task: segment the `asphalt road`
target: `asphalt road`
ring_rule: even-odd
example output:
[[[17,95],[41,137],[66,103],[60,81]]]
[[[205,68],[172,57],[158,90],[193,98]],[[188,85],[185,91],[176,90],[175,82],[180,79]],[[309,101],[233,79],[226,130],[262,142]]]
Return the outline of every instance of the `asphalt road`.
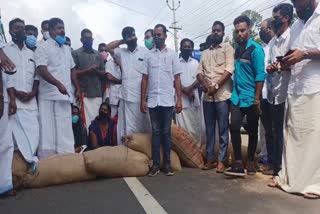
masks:
[[[203,171],[195,169],[185,169],[181,172],[172,177],[167,177],[162,174],[154,178],[143,177],[138,179],[167,213],[202,214],[208,213],[229,214],[235,213],[240,214],[244,213],[249,214],[290,214],[320,214],[320,200],[313,201],[304,199],[302,197],[285,193],[280,190],[269,188],[266,185],[270,178],[259,175],[242,179],[226,179],[223,175],[217,174],[213,171]],[[118,179],[105,179],[88,182],[78,183],[39,189],[31,189],[20,191],[16,197],[7,199],[0,199],[0,214],[30,213],[44,213],[48,214],[75,213],[79,214],[126,213],[135,214],[146,213],[141,203],[148,203],[143,200],[139,202],[122,177]],[[148,213],[158,213],[155,211]]]

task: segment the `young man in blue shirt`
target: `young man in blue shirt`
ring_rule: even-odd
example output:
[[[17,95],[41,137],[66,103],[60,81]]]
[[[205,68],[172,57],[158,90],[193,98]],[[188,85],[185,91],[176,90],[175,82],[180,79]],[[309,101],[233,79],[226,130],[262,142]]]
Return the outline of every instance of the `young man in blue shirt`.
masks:
[[[246,131],[247,130],[249,136],[248,151],[247,174],[254,175],[256,172],[254,161],[254,157],[256,150],[258,138],[258,126],[259,116],[261,112],[260,105],[260,101],[261,93],[266,75],[265,72],[264,60],[265,56],[263,48],[250,37],[250,32],[251,20],[246,16],[239,16],[234,21],[236,40],[238,44],[235,54],[235,70],[233,78],[233,90],[231,98],[232,105],[231,106],[231,126],[230,124],[231,138],[234,151],[235,161],[232,166],[232,167],[225,171],[225,175],[236,176],[245,176],[241,153],[241,137],[240,133],[241,123],[245,115],[247,119]]]

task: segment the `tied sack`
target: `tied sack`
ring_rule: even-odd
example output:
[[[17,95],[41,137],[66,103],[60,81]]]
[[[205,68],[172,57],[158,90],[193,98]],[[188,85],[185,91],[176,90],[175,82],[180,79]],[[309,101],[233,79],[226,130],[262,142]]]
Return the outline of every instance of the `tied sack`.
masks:
[[[204,161],[202,153],[200,149],[196,144],[194,140],[191,135],[189,135],[187,131],[175,125],[171,125],[171,129],[172,149],[177,153],[183,166],[194,168],[203,168],[204,164]]]
[[[135,150],[136,151],[141,152],[147,155],[149,159],[152,159],[152,135],[150,134],[145,134],[139,133],[137,134],[133,134],[126,136],[122,137],[122,143],[131,149]],[[175,151],[171,150],[170,156],[171,162],[171,166],[174,171],[181,171],[182,169],[179,157]],[[163,167],[163,149],[161,145],[160,154],[160,167]]]
[[[28,165],[28,164],[23,157],[20,152],[14,152],[13,156],[12,165],[12,176],[13,188],[16,189],[23,187],[24,178],[25,178],[28,173],[29,166]]]
[[[108,146],[99,148],[92,151],[85,152],[84,155],[85,163],[88,171],[95,174],[99,176],[110,178],[119,177],[137,177],[144,176],[148,173],[149,169],[149,158],[144,154],[140,152],[135,151],[122,145],[119,146],[109,147]]]
[[[65,184],[69,183],[85,181],[95,179],[96,177],[95,175],[88,172],[87,171],[85,166],[84,159],[82,154],[66,154],[64,155],[57,155],[50,157],[46,159],[41,159],[38,164],[38,170],[33,174],[29,173],[26,177],[24,183],[25,187],[35,188],[48,186]]]

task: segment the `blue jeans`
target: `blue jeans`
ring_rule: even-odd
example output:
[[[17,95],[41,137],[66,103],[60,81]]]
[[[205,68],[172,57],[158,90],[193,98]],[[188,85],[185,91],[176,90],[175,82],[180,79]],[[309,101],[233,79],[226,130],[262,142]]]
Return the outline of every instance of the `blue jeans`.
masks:
[[[212,162],[215,158],[214,155],[214,151],[216,127],[216,122],[218,122],[219,134],[219,157],[218,157],[221,162],[225,161],[228,147],[229,139],[229,114],[230,102],[228,99],[227,101],[217,102],[203,102],[204,113],[206,129],[207,146],[206,144],[207,160]]]
[[[153,165],[156,166],[160,167],[160,147],[161,143],[163,144],[164,162],[164,167],[169,167],[171,163],[170,163],[171,141],[171,127],[173,107],[166,107],[158,106],[154,108],[149,108],[149,112],[151,121],[152,129],[152,155]]]

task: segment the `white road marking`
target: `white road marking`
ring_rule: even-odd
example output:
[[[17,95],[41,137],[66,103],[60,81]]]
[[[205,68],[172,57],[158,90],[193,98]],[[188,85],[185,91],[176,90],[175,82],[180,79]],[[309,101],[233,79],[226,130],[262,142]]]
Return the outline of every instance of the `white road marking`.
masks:
[[[157,201],[141,183],[136,177],[125,177],[124,179],[128,186],[135,196],[141,205],[144,209],[147,214],[167,214],[167,213],[164,209]]]

